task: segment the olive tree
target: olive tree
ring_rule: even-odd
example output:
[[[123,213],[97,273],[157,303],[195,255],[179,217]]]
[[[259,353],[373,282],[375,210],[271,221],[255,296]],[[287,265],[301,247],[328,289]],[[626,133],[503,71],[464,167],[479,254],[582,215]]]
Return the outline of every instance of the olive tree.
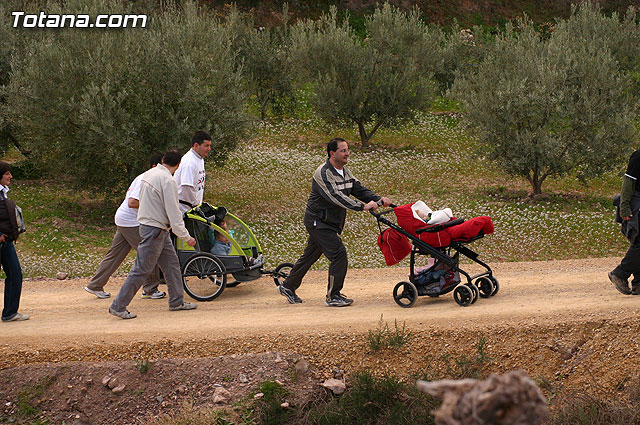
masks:
[[[301,75],[313,82],[314,96],[312,100],[318,115],[329,122],[353,123],[357,125],[363,148],[367,146],[378,129],[414,117],[416,111],[424,110],[431,105],[434,89],[430,79],[433,72],[420,65],[436,54],[436,46],[431,41],[432,35],[420,19],[417,10],[408,13],[386,4],[365,19],[367,37],[363,40],[356,35],[346,20],[339,22],[335,8],[316,21],[301,21],[291,29],[292,63],[296,64]]]
[[[115,30],[79,29],[57,29],[47,39],[30,44],[23,58],[13,57],[11,64],[10,80],[5,90],[6,102],[2,109],[2,116],[15,130],[15,136],[33,152],[32,157],[45,170],[59,175],[61,170],[77,184],[107,193],[121,188],[146,167],[150,153],[175,146],[184,151],[189,148],[191,135],[197,130],[208,130],[212,135],[214,146],[212,158],[222,160],[239,139],[248,121],[244,113],[244,93],[241,89],[241,75],[234,67],[235,57],[228,34],[221,23],[189,3],[185,3],[180,10],[171,8],[150,17],[147,28],[131,28]],[[83,1],[71,0],[65,6],[64,13],[84,13],[94,16],[100,13],[126,13],[126,3],[114,3],[104,0]],[[55,3],[49,11],[55,14]]]
[[[461,102],[466,120],[485,144],[486,154],[497,161],[510,174],[526,177],[534,194],[540,194],[545,180],[551,176],[561,176],[572,172],[583,179],[597,175],[620,164],[635,136],[633,121],[634,101],[630,95],[628,79],[620,71],[611,51],[600,43],[593,43],[580,37],[566,26],[559,25],[548,40],[543,40],[527,22],[517,35],[509,24],[505,36],[497,37],[495,49],[491,49],[480,63],[476,73],[457,77],[451,93]]]
[[[245,78],[245,82],[248,92],[258,106],[260,117],[264,121],[269,110],[275,115],[282,115],[285,111],[295,109],[295,91],[290,70],[288,52],[289,37],[288,12],[286,3],[283,9],[284,24],[277,26],[256,28],[253,15],[242,16],[234,5],[227,19],[225,25],[230,34],[233,50],[237,55],[237,64]]]

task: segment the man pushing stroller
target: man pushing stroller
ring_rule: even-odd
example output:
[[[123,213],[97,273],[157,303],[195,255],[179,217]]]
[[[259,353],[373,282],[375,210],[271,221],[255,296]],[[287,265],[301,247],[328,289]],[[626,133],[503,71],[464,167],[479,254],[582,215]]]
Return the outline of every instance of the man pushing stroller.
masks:
[[[291,270],[290,274],[278,288],[279,294],[284,295],[291,304],[303,303],[301,298],[296,293],[305,275],[312,265],[324,254],[330,260],[327,293],[325,302],[327,306],[337,307],[350,306],[354,301],[341,293],[348,266],[347,253],[340,236],[345,224],[347,209],[358,211],[375,210],[379,205],[389,206],[392,202],[386,197],[380,197],[365,187],[354,177],[346,166],[350,153],[347,142],[341,138],[334,138],[327,145],[327,161],[316,169],[313,175],[312,186],[304,216],[304,225],[309,235],[306,248]]]

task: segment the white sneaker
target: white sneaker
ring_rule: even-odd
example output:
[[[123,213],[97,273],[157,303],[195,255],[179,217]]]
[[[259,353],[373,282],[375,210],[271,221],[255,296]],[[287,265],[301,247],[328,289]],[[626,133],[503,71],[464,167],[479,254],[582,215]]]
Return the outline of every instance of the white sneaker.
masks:
[[[109,307],[108,312],[113,315],[120,318],[125,319],[132,319],[136,317],[137,317],[137,315],[133,313],[131,313],[127,310],[125,309],[124,311],[120,312],[113,310],[112,307]]]
[[[95,295],[98,298],[102,299],[109,298],[111,294],[102,290],[98,291],[95,291],[91,289],[88,287],[84,287],[84,290],[91,294]]]
[[[157,290],[150,294],[145,294],[143,290],[141,299],[161,299],[165,297],[166,296],[166,292]]]
[[[23,314],[18,312],[12,318],[8,319],[2,318],[2,322],[3,322],[24,321],[29,319],[31,317],[27,314]]]
[[[169,307],[169,310],[173,311],[186,310],[190,310],[195,309],[197,308],[197,304],[194,303],[184,302],[182,304],[174,307]]]

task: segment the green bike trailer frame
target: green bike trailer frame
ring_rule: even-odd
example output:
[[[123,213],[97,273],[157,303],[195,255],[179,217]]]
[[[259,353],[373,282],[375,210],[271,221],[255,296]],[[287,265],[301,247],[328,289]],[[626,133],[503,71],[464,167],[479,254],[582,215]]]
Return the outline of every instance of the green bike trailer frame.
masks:
[[[179,258],[185,291],[193,298],[200,301],[210,301],[218,297],[223,291],[225,287],[233,287],[241,283],[255,280],[264,275],[270,275],[276,285],[280,285],[288,275],[293,265],[289,263],[282,263],[273,270],[265,270],[261,246],[255,235],[246,223],[237,216],[228,212],[223,207],[219,208],[204,203],[184,213],[185,227],[196,240],[196,245],[192,248],[180,239],[174,239],[174,244]],[[226,237],[232,246],[229,255],[215,255],[210,252],[215,230]],[[225,213],[224,218],[227,224],[228,231],[214,223],[215,217],[223,209]],[[228,274],[233,277],[234,282],[228,282]]]

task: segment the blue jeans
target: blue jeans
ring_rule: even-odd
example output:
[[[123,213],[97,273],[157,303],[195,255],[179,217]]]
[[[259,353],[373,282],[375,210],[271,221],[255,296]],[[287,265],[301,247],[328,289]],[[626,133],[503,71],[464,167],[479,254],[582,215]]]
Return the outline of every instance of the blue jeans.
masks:
[[[2,312],[2,320],[9,320],[15,316],[18,311],[22,285],[22,271],[13,242],[6,242],[0,245],[0,263],[6,275],[4,293],[4,308]]]

